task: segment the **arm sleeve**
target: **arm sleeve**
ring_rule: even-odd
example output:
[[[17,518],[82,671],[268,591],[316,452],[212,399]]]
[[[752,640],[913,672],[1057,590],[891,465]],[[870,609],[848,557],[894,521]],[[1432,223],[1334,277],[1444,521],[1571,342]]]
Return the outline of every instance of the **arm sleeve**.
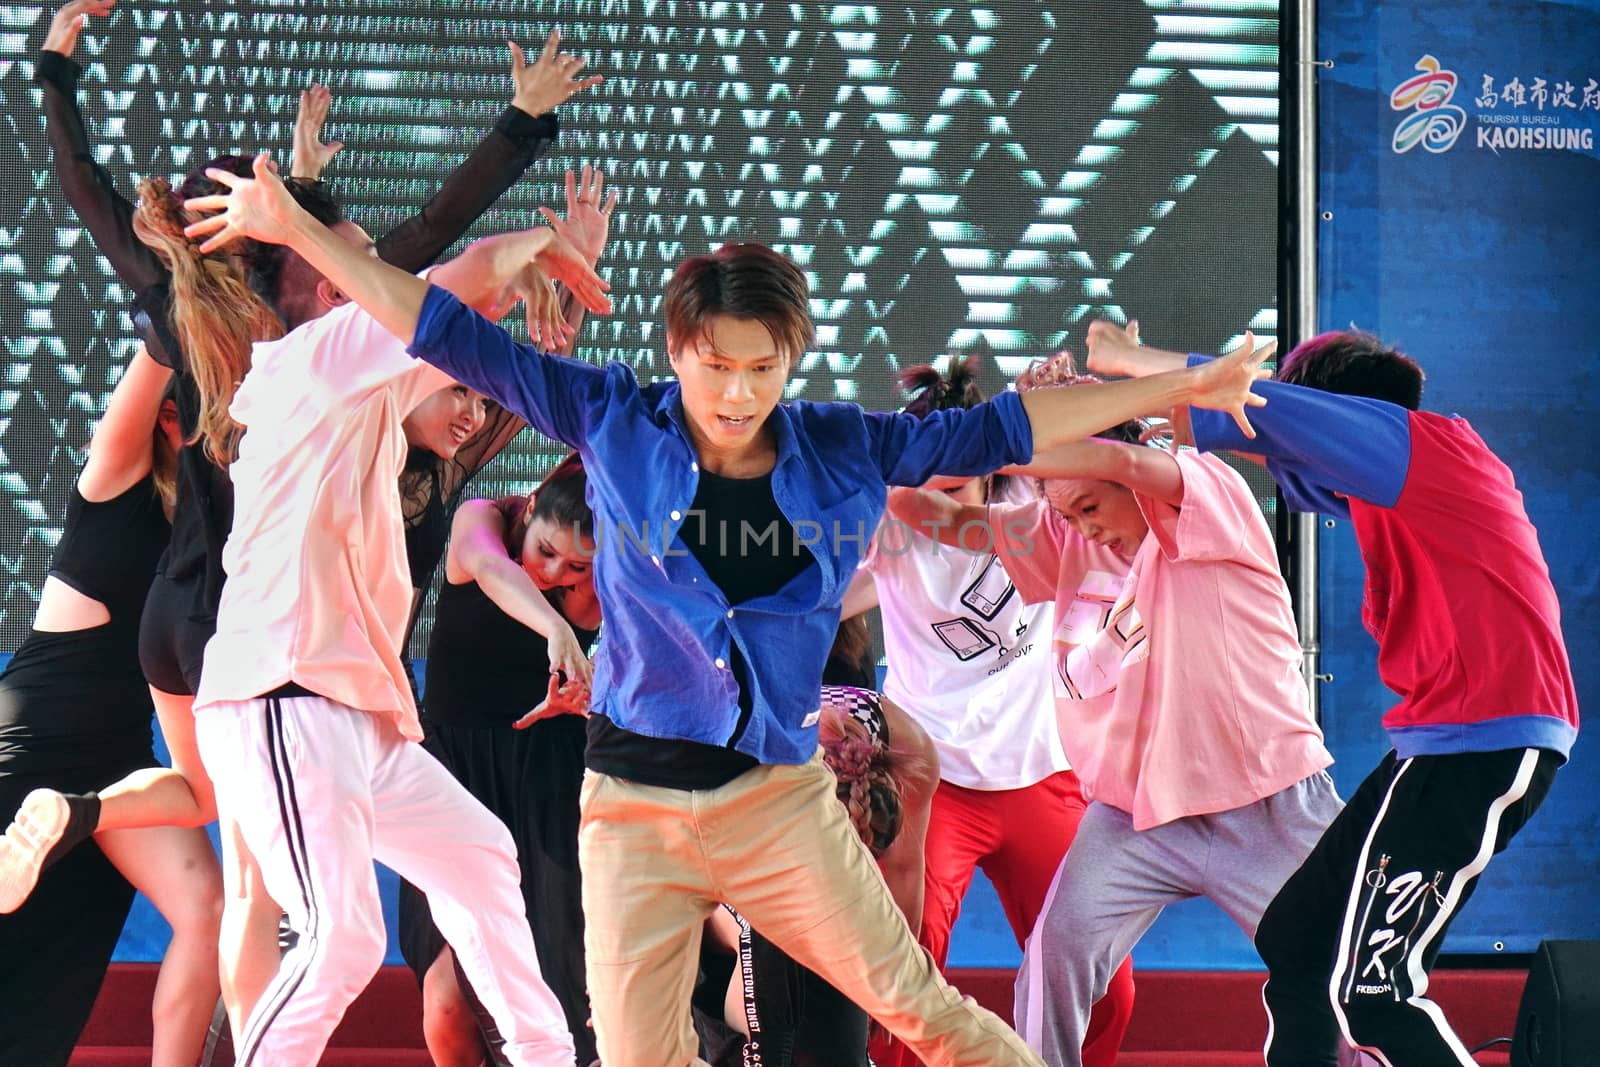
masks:
[[[1260,508],[1244,478],[1219,457],[1182,450],[1175,455],[1185,491],[1181,508],[1151,497],[1136,494],[1137,501],[1165,557],[1171,562],[1228,560],[1237,557],[1245,547],[1247,533],[1256,525],[1270,539]]]
[[[901,413],[865,413],[870,444],[887,485],[919,486],[935,475],[976,477],[1009,465],[1025,464],[1033,457],[1033,434],[1019,395],[1009,392],[969,409],[937,411],[923,418]]]
[[[430,264],[466,232],[469,227],[520,178],[530,164],[554,142],[560,128],[554,112],[535,118],[514,107],[507,107],[490,132],[452,173],[419,213],[376,241],[378,257],[413,274]]]
[[[35,62],[33,79],[40,87],[47,136],[53,152],[56,174],[67,200],[121,280],[138,296],[168,276],[158,257],[135,236],[132,223],[134,205],[115,190],[110,173],[95,162],[83,118],[75,99],[81,67],[67,56],[43,50]]]
[[[1256,383],[1252,389],[1269,401],[1265,407],[1248,409],[1249,418],[1257,433],[1256,439],[1245,438],[1228,413],[1196,408],[1190,411],[1196,445],[1204,451],[1231,450],[1263,455],[1293,510],[1348,513],[1340,497],[1353,497],[1381,507],[1392,507],[1398,499],[1408,474],[1411,454],[1410,414],[1404,407],[1376,399],[1339,394],[1282,383],[1265,381]],[[1190,366],[1206,357],[1190,356]]]
[[[992,505],[988,510],[988,519],[996,547],[995,552],[1013,585],[1027,604],[1054,602],[1061,581],[1062,569],[1075,534],[1045,500],[1035,500],[1023,503]]]
[[[576,448],[585,442],[590,424],[598,418],[609,398],[608,373],[603,369],[569,358],[548,355],[512,339],[508,333],[459,301],[454,295],[435,286],[430,288],[421,311],[410,352],[456,380],[492,398],[545,435]]]

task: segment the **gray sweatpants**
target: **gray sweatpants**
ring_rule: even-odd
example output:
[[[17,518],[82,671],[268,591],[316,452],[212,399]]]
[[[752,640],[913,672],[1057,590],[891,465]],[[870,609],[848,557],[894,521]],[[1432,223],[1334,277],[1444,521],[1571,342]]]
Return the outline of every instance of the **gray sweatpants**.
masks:
[[[1018,1033],[1052,1067],[1081,1067],[1081,1050],[1092,1007],[1104,993],[1111,975],[1168,904],[1202,895],[1216,902],[1251,938],[1267,905],[1304,860],[1342,806],[1330,776],[1320,772],[1256,803],[1216,814],[1185,818],[1144,831],[1134,831],[1130,814],[1105,804],[1091,801],[1049,891],[1045,905],[1027,943],[1015,990],[1015,1017]]]

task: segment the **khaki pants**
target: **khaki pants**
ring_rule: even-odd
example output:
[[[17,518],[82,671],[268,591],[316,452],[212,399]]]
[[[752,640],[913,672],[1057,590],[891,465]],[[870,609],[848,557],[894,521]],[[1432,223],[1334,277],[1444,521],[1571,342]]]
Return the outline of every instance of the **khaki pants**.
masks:
[[[818,973],[908,1045],[931,1067],[1042,1067],[1042,1063],[1001,1020],[949,986],[907,927],[866,847],[858,839],[834,793],[834,779],[818,756],[801,766],[761,766],[716,790],[686,791],[644,786],[589,771],[583,784],[580,840],[588,982],[601,1061],[608,1067],[683,1067],[696,1061],[689,1007],[703,923],[719,901],[733,905],[761,933],[798,962]]]

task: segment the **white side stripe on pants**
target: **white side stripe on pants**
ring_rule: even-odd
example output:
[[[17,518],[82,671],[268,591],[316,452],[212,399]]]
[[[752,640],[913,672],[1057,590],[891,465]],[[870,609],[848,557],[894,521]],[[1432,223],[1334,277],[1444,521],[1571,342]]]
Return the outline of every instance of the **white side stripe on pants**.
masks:
[[[1437,1004],[1425,999],[1429,980],[1422,964],[1429,944],[1435,941],[1455,911],[1468,884],[1483,872],[1493,855],[1504,813],[1526,795],[1539,761],[1539,749],[1526,748],[1509,788],[1489,805],[1478,849],[1470,862],[1454,873],[1436,914],[1416,942],[1407,949],[1406,967],[1412,993],[1407,1002],[1431,1018],[1441,1037],[1466,1067],[1475,1062],[1448,1024]],[[1372,844],[1398,786],[1413,761],[1409,759],[1400,764],[1371,825],[1356,863],[1335,967],[1328,986],[1329,1001],[1346,1042],[1372,1056],[1385,1067],[1394,1066],[1379,1050],[1355,1042],[1349,1020],[1342,1006],[1340,988],[1360,949],[1350,943],[1365,925],[1354,921],[1369,864]]]
[[[282,709],[279,700],[269,698],[266,703],[268,752],[282,820],[296,878],[308,916],[307,929],[303,931],[266,993],[251,1014],[237,1059],[237,1067],[249,1067],[263,1036],[304,979],[318,946],[319,911],[308,873],[310,860],[306,847],[303,824],[284,743]]]

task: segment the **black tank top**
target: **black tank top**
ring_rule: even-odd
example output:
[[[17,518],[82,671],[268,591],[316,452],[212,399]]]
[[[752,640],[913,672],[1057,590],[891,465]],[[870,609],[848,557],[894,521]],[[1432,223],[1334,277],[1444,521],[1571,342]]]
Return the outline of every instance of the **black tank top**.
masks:
[[[146,477],[114,498],[99,503],[86,500],[74,483],[66,510],[61,538],[56,547],[49,575],[106,606],[114,623],[137,623],[161,554],[168,545],[170,527],[150,477]]]
[[[457,585],[446,582],[440,592],[427,661],[424,713],[430,723],[464,726],[506,726],[524,716],[547,697],[549,674],[547,639],[502,612],[474,582]],[[582,646],[591,646],[598,632],[573,628]]]

